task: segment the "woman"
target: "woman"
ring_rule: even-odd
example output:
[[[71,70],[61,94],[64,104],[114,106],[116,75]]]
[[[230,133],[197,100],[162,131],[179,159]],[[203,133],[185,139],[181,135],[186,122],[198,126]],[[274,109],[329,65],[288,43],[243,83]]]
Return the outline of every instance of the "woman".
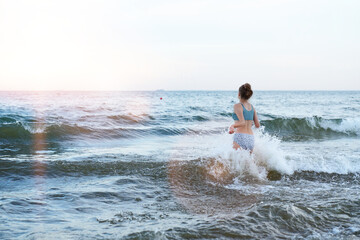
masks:
[[[253,93],[250,84],[246,83],[240,86],[238,96],[241,102],[234,105],[234,112],[232,115],[235,123],[230,126],[229,133],[231,134],[235,133],[233,140],[233,148],[237,150],[239,148],[243,149],[248,150],[252,153],[254,146],[254,136],[251,128],[253,121],[256,128],[259,128],[260,126],[256,111],[252,105],[248,101]]]

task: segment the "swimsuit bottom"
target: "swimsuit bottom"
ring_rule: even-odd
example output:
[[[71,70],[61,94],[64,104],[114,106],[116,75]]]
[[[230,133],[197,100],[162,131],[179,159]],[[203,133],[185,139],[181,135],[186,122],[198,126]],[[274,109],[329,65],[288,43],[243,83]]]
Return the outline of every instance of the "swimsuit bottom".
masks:
[[[233,139],[234,143],[235,142],[243,149],[252,151],[254,147],[254,135],[241,133],[235,133]]]

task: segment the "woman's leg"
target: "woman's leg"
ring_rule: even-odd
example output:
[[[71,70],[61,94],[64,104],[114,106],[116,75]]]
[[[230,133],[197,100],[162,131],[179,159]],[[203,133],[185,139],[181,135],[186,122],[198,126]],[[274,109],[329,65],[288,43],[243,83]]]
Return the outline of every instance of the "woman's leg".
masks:
[[[234,134],[233,143],[233,149],[238,150],[238,149],[242,149],[242,147],[240,146],[242,139],[242,135],[238,133],[236,133]]]
[[[233,149],[237,150],[242,148],[240,146],[240,145],[234,141],[233,142]]]

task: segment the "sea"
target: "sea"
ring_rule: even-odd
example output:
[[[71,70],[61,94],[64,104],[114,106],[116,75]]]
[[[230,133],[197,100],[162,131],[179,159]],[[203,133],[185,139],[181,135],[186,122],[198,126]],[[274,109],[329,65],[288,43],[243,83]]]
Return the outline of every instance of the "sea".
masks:
[[[254,130],[255,140],[254,152],[232,149],[232,135],[227,131],[232,122],[233,105],[238,102],[237,91],[158,91],[69,92],[65,91],[33,92],[0,92],[0,239],[360,239],[360,91],[255,91],[250,100],[258,114],[261,127]]]

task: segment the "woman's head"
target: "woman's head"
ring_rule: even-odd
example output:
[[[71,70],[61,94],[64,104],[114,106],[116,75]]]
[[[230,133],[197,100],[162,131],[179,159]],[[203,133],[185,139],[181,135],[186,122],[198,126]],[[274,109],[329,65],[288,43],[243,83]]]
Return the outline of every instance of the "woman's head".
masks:
[[[246,84],[241,85],[239,89],[239,97],[242,99],[247,100],[252,96],[253,92],[251,89],[251,85],[248,83],[244,83]]]

